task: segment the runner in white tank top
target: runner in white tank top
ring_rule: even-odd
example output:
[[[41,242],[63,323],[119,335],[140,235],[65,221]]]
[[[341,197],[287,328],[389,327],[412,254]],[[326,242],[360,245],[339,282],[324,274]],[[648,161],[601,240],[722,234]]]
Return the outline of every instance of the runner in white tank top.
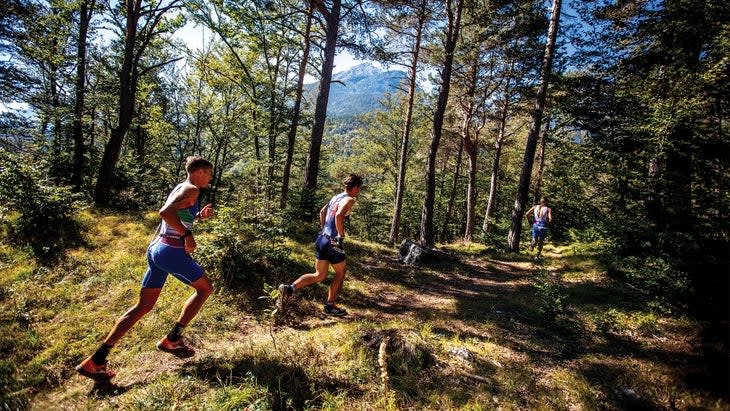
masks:
[[[536,258],[540,257],[542,252],[543,244],[548,232],[548,223],[552,221],[552,212],[551,208],[547,206],[547,199],[541,196],[540,203],[533,206],[525,213],[525,218],[527,218],[529,223],[529,216],[532,212],[534,215],[534,219],[531,232],[532,236],[532,240],[529,249],[531,252],[537,244],[538,249]]]

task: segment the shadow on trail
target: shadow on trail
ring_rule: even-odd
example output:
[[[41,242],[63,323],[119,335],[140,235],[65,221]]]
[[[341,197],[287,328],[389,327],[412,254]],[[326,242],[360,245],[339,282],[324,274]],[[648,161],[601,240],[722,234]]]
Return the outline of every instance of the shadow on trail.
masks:
[[[125,386],[116,384],[109,380],[95,380],[94,384],[92,388],[89,393],[90,396],[109,397],[114,397],[123,394],[141,384],[142,383],[136,382]]]
[[[342,390],[357,391],[357,388],[345,382],[332,379],[312,381],[302,368],[294,365],[286,364],[266,358],[212,358],[208,357],[181,367],[181,374],[192,374],[216,387],[227,386],[237,388],[246,382],[265,387],[272,398],[271,402],[273,410],[296,409],[302,409],[306,406],[316,405],[320,400],[319,396],[322,391],[335,392]]]
[[[560,272],[582,271],[585,259],[565,257],[549,275],[557,275],[556,287],[562,298],[562,308],[557,316],[546,315],[542,309],[536,277],[542,266],[519,258],[504,261],[488,257],[469,258],[419,267],[408,266],[400,262],[396,256],[358,253],[353,262],[352,276],[368,283],[369,292],[350,290],[343,294],[343,302],[354,311],[366,312],[363,317],[377,322],[389,317],[410,316],[420,321],[440,320],[434,331],[452,338],[496,339],[500,344],[527,356],[528,364],[542,368],[568,366],[601,390],[604,404],[621,409],[656,409],[659,405],[630,390],[627,386],[654,387],[657,383],[631,367],[666,367],[664,372],[673,384],[687,387],[696,392],[711,392],[714,397],[728,398],[727,374],[728,358],[726,351],[694,343],[683,346],[666,343],[666,336],[634,330],[630,332],[598,329],[592,321],[599,321],[611,310],[622,313],[647,313],[647,295],[641,290],[609,277],[574,282],[560,281]],[[672,407],[675,393],[667,392],[659,395],[662,405]],[[525,363],[513,363],[511,367],[525,367]]]

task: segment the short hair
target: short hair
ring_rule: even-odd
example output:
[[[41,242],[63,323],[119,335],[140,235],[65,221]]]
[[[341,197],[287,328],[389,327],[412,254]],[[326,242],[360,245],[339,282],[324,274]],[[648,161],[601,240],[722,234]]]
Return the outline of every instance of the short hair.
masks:
[[[363,183],[363,181],[361,177],[355,174],[350,174],[344,179],[343,183],[348,190],[356,187],[361,187]]]
[[[543,203],[547,204],[548,202],[548,201],[547,197],[541,197],[540,200],[541,203],[545,202]]]
[[[187,156],[185,163],[185,169],[187,173],[191,174],[200,169],[208,169],[208,168],[212,169],[213,167],[212,163],[200,156]]]

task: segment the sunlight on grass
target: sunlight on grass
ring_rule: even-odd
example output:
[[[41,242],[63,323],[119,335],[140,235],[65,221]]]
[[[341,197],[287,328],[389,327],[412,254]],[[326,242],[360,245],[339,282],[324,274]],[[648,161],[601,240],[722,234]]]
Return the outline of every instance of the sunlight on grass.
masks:
[[[566,408],[571,409],[595,410],[597,411],[603,409],[597,400],[600,394],[584,377],[569,369],[563,368],[556,368],[551,371],[549,375],[556,387],[562,394],[562,399]]]
[[[487,246],[483,244],[474,242],[464,243],[466,242],[457,242],[455,243],[437,244],[438,248],[443,248],[454,252],[460,255],[464,255],[469,256],[479,255],[488,250]]]
[[[348,238],[351,260],[341,299],[353,316],[337,320],[321,315],[319,303],[331,279],[303,290],[298,298],[299,312],[282,323],[268,322],[255,290],[219,287],[183,335],[199,352],[194,358],[182,360],[158,351],[154,343],[171,329],[192,289],[169,276],[155,308],[132,329],[110,354],[110,365],[118,372],[116,392],[90,393],[91,382],[74,374],[73,366],[96,349],[117,318],[136,302],[145,265],[145,251],[159,216],[155,212],[126,216],[104,215],[91,211],[84,214],[88,245],[70,249],[50,265],[27,249],[0,244],[0,346],[8,357],[0,360],[1,395],[13,395],[15,408],[55,408],[96,410],[121,409],[203,409],[404,410],[581,409],[585,410],[665,408],[727,409],[727,403],[687,386],[682,371],[664,357],[691,367],[700,327],[692,318],[674,318],[644,302],[641,293],[605,276],[586,245],[559,244],[545,247],[550,256],[537,266],[527,255],[489,253],[489,258],[478,257],[487,249],[477,244],[444,245],[469,261],[420,267],[400,265],[392,247]],[[312,266],[312,243],[283,239],[289,260],[298,271]],[[561,309],[553,322],[539,312],[540,298],[559,296]],[[541,294],[536,291],[537,271],[550,280]],[[383,386],[380,347],[384,347],[388,384]],[[292,280],[304,272],[294,272],[287,280]],[[255,273],[268,281],[267,273]]]

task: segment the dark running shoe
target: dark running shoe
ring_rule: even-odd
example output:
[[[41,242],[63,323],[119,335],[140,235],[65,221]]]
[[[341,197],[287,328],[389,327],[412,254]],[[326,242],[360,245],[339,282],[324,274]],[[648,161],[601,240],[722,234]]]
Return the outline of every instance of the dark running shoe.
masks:
[[[332,304],[333,305],[326,304],[323,309],[323,312],[328,315],[335,316],[342,316],[347,315],[347,311],[345,309],[337,307],[336,305]]]
[[[286,284],[281,284],[278,288],[279,293],[277,299],[276,304],[276,308],[278,312],[283,313],[285,309],[285,305],[289,298],[293,295],[293,291],[291,286]]]
[[[182,338],[176,342],[171,342],[166,336],[158,342],[156,346],[159,350],[170,353],[180,358],[187,358],[191,357],[195,355],[195,350],[191,347],[185,344]]]

